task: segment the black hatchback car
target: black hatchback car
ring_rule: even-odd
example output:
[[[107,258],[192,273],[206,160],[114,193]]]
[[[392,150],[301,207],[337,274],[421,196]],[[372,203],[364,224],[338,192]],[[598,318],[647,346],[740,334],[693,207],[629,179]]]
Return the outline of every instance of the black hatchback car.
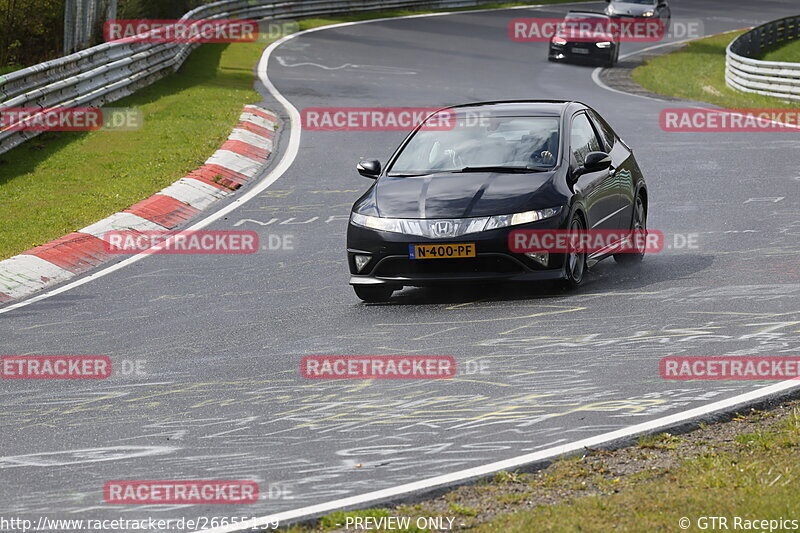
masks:
[[[515,230],[645,230],[648,204],[646,183],[630,148],[595,110],[581,103],[570,101],[515,101],[478,103],[446,108],[428,117],[402,143],[383,170],[377,160],[360,161],[358,172],[377,181],[353,206],[346,238],[351,284],[359,297],[367,302],[387,301],[393,292],[407,286],[424,286],[458,282],[562,280],[571,287],[580,284],[588,267],[611,254],[620,262],[637,262],[644,253],[614,253],[614,247],[595,253],[514,253],[509,246],[509,234]],[[425,127],[429,123],[442,124],[441,114],[450,114],[454,125],[448,129]]]
[[[620,40],[617,27],[613,22],[614,18],[602,13],[586,11],[569,11],[549,42],[548,61],[554,61],[587,62],[599,64],[608,67],[613,67],[618,62],[620,53]]]

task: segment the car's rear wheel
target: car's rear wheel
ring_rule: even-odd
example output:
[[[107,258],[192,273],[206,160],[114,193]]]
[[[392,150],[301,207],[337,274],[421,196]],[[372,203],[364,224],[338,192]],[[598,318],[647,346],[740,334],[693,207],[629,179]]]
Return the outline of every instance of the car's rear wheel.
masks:
[[[566,268],[565,270],[566,274],[562,284],[567,288],[574,288],[578,286],[582,283],[586,269],[586,259],[587,255],[585,251],[581,250],[570,249],[569,253],[565,254]],[[574,214],[569,227],[573,235],[581,235],[585,228],[582,220],[578,214]]]
[[[642,261],[645,253],[644,239],[638,238],[632,238],[633,244],[636,248],[634,251],[615,254],[614,258],[617,263],[628,265],[636,264]],[[631,228],[633,232],[646,232],[647,224],[646,220],[647,214],[643,197],[638,195],[634,206],[634,210]]]
[[[353,288],[357,296],[362,300],[368,303],[374,303],[385,302],[389,300],[395,289],[393,287],[379,286],[372,286],[354,285]]]

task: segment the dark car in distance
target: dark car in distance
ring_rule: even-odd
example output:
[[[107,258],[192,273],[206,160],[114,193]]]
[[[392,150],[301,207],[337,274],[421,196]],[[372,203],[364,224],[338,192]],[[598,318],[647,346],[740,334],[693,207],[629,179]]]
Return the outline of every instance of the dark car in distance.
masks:
[[[387,301],[393,292],[407,286],[423,286],[461,282],[563,280],[569,287],[582,283],[586,269],[611,254],[620,262],[638,262],[644,253],[615,254],[613,247],[598,253],[514,253],[509,246],[509,233],[521,229],[558,230],[645,230],[648,205],[647,185],[631,149],[595,110],[576,101],[533,101],[477,103],[446,108],[431,115],[407,136],[383,169],[378,160],[363,160],[357,166],[359,173],[377,181],[353,205],[347,232],[347,253],[352,285],[358,297],[368,302]],[[443,112],[456,117],[451,129],[425,128]]]
[[[550,40],[548,55],[548,61],[564,61],[599,64],[608,67],[612,67],[619,61],[620,47],[619,36],[612,17],[602,13],[586,11],[569,11]],[[583,29],[588,25],[591,29],[587,31]]]

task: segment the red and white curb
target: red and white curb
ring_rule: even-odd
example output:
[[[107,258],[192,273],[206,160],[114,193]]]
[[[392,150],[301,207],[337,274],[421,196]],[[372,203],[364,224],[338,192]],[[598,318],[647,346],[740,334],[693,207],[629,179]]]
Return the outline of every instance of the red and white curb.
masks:
[[[0,304],[23,298],[50,286],[60,283],[112,259],[112,255],[106,252],[103,238],[108,231],[160,231],[174,229],[258,175],[265,166],[273,150],[273,142],[279,119],[274,113],[253,105],[247,105],[244,109],[235,128],[226,141],[201,167],[150,197],[124,210],[75,232],[0,262]]]

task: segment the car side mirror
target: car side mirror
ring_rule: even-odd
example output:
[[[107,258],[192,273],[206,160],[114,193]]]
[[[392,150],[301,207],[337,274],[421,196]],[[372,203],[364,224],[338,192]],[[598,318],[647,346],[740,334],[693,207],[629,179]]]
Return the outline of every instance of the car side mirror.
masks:
[[[610,168],[612,161],[611,156],[604,152],[590,152],[585,158],[584,164],[573,171],[571,180],[574,184],[580,176],[588,173],[597,172]]]
[[[604,152],[590,152],[586,157],[583,167],[585,168],[586,172],[597,172],[610,168],[612,161],[610,155]]]
[[[381,172],[381,165],[380,161],[376,160],[361,160],[357,166],[357,170],[359,174],[365,177],[372,179],[377,179]]]

